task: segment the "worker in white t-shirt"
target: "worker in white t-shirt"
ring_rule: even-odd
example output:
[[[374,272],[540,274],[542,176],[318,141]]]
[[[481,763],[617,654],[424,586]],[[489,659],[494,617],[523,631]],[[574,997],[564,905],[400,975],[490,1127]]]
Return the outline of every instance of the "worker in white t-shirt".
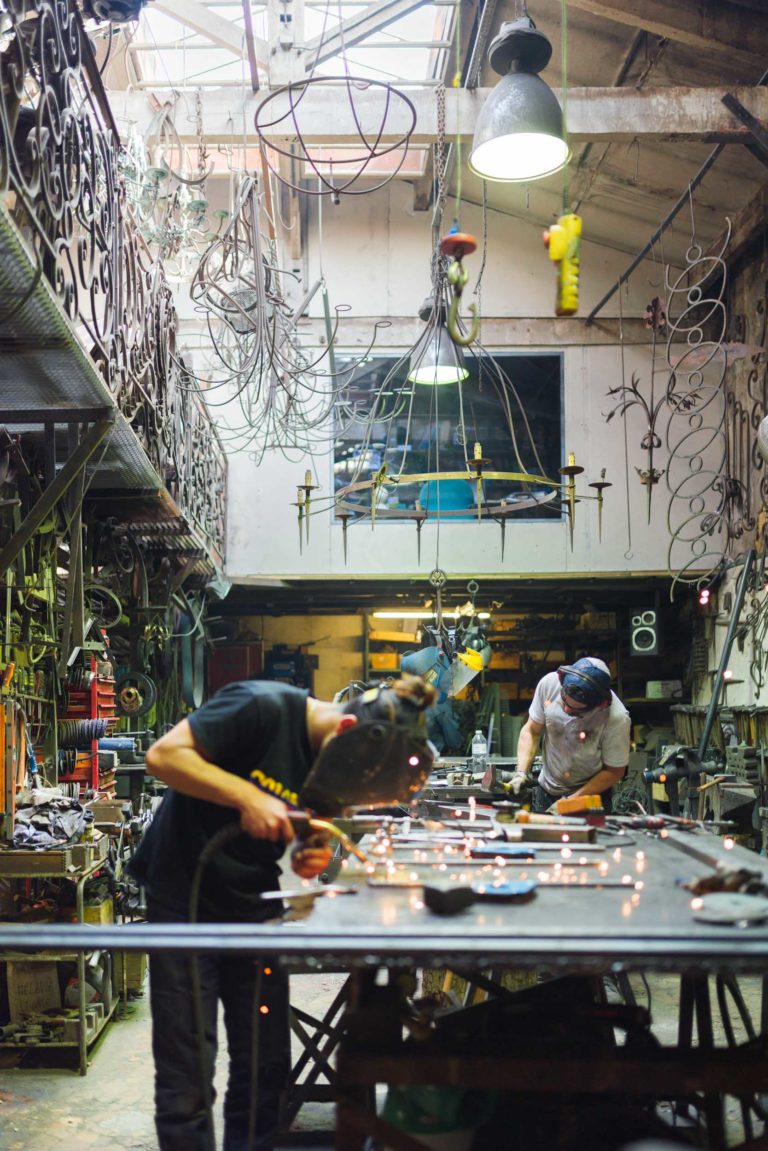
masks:
[[[622,780],[628,766],[630,746],[630,715],[611,687],[610,671],[603,661],[594,657],[584,657],[544,676],[537,685],[528,715],[528,720],[521,730],[518,742],[516,771],[509,783],[513,792],[518,794],[530,771],[543,735],[543,764],[533,796],[533,811],[545,811],[560,798],[598,794],[602,795],[604,809],[611,811],[611,788]]]

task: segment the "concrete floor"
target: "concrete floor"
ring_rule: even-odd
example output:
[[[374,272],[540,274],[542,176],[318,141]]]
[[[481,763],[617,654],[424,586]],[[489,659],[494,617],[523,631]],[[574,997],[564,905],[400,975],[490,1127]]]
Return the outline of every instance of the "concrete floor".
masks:
[[[33,1067],[14,1050],[0,1049],[0,1151],[85,1151],[158,1151],[153,1118],[153,1068],[151,1052],[151,1023],[147,993],[121,1007],[89,1053],[89,1066],[85,1078],[76,1073],[76,1061],[67,1053],[67,1067]],[[291,1151],[315,1151],[333,1146],[333,1104],[309,1103],[303,1108],[292,1127]],[[321,1016],[332,1001],[346,977],[334,973],[291,977],[291,999],[315,1016]],[[218,1100],[215,1110],[216,1129],[221,1132],[221,1106],[226,1080],[226,1055],[219,1059],[216,1081]],[[301,1142],[301,1132],[324,1131],[329,1135],[319,1144],[316,1137],[308,1135],[306,1144]],[[294,1059],[302,1048],[296,1042]],[[55,1052],[45,1054],[48,1063]]]
[[[13,1050],[0,1050],[0,1150],[5,1151],[55,1151],[64,1146],[74,1151],[157,1151],[152,1112],[152,1062],[150,1050],[150,1020],[146,993],[121,1009],[92,1049],[87,1076],[79,1077],[71,1061],[66,1068],[32,1067]],[[678,983],[677,978],[654,976],[646,984],[634,975],[631,981],[639,1003],[646,1004],[650,989],[655,1032],[662,1043],[675,1042]],[[298,1114],[289,1142],[294,1150],[333,1146],[333,1112],[331,1103],[310,1103]],[[291,1001],[316,1016],[322,1015],[343,982],[343,974],[298,975],[292,978]],[[729,1146],[736,1146],[744,1138],[738,1101],[730,1100],[728,1107]],[[759,1022],[760,981],[744,980],[743,989],[754,1019]],[[221,1100],[225,1069],[222,1065],[216,1079]],[[756,1123],[755,1136],[766,1134],[762,1123]],[[743,1040],[743,1028],[736,1026],[736,1039]],[[482,1151],[504,1151],[487,1147]]]

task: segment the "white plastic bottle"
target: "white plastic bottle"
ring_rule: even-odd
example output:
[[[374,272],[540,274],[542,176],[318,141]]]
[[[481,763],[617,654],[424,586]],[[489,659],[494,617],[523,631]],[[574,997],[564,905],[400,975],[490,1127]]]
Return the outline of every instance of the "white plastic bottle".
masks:
[[[475,771],[484,771],[487,757],[487,742],[484,734],[481,729],[477,729],[474,734],[471,746],[472,768]]]

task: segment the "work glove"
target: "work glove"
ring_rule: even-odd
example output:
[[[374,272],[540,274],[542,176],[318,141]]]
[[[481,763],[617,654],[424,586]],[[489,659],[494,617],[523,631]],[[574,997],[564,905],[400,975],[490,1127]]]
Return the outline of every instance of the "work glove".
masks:
[[[518,795],[521,790],[528,782],[528,773],[521,771],[515,771],[512,775],[509,781],[509,790]]]
[[[300,840],[292,849],[290,862],[293,871],[302,879],[311,879],[325,871],[330,866],[333,856],[333,848],[329,843],[327,834],[320,832],[316,832],[308,837]]]

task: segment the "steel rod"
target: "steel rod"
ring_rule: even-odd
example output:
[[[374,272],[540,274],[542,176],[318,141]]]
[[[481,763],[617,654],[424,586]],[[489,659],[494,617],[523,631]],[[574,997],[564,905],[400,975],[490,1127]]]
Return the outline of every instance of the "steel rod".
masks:
[[[729,660],[735,634],[755,558],[755,550],[751,549],[746,555],[721,655],[712,690],[712,695],[697,751],[701,761],[704,757],[718,707],[723,678]]]

